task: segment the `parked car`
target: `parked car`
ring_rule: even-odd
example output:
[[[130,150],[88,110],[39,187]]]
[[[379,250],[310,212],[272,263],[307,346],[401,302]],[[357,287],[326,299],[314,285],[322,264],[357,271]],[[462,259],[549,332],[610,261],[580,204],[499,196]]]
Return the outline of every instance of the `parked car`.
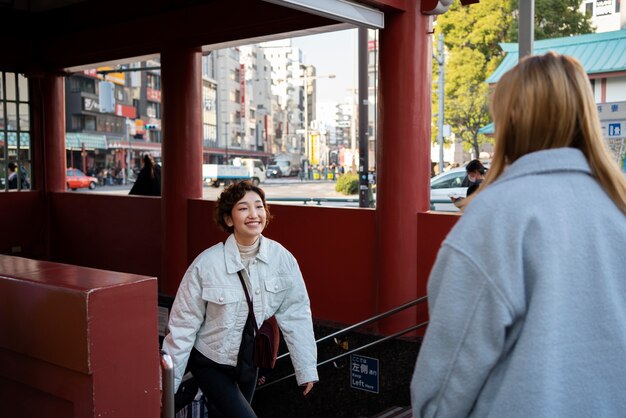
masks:
[[[68,168],[66,171],[66,184],[68,189],[75,190],[79,188],[88,188],[94,190],[98,181],[96,177],[90,176],[85,175],[81,170],[73,168]]]
[[[266,176],[268,178],[278,178],[283,176],[281,168],[277,165],[272,164],[274,165],[270,165],[267,167]]]
[[[431,207],[438,211],[459,211],[452,201],[450,197],[466,197],[467,187],[461,187],[462,182],[466,175],[466,171],[465,168],[461,167],[440,174],[431,178],[430,185],[430,191]]]

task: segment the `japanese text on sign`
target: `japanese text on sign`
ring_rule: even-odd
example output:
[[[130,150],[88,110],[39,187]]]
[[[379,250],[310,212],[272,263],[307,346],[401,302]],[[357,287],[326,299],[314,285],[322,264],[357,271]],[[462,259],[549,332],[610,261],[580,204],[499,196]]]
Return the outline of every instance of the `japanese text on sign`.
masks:
[[[375,393],[379,393],[379,361],[378,359],[357,355],[351,355],[351,375],[350,379],[352,388],[358,389]]]

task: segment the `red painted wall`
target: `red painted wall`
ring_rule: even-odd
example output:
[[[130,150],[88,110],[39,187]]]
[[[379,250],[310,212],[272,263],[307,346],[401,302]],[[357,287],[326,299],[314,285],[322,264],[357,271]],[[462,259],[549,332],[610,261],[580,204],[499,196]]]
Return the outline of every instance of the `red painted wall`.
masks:
[[[50,198],[51,223],[52,237],[51,250],[52,260],[65,263],[158,277],[161,275],[161,199],[157,197],[129,196],[118,196],[67,192],[65,193],[51,193]]]
[[[425,212],[417,214],[417,220],[418,240],[417,244],[418,270],[417,275],[418,295],[422,296],[427,294],[427,281],[439,250],[444,239],[460,217],[457,213],[449,213]],[[428,315],[427,304],[421,304],[417,311],[418,323],[428,319]]]
[[[264,235],[278,241],[293,253],[301,267],[311,299],[314,316],[318,319],[347,324],[358,322],[379,312],[378,301],[379,286],[386,286],[385,277],[377,284],[374,269],[377,254],[375,248],[375,211],[360,209],[281,205],[271,205],[272,221]],[[73,193],[53,194],[51,199],[53,234],[52,251],[55,261],[125,272],[155,276],[160,276],[160,198],[113,196]],[[406,295],[406,301],[425,295],[428,276],[441,243],[458,218],[458,214],[428,213],[416,213],[417,233],[417,252],[415,256],[418,261],[416,294]],[[217,229],[213,220],[214,202],[205,200],[190,200],[188,204],[189,240],[187,265],[203,250],[226,238],[226,234]],[[418,311],[418,319],[425,319],[426,305]]]
[[[0,254],[12,254],[16,246],[21,250],[14,255],[36,258],[44,258],[46,249],[46,242],[44,230],[45,220],[44,210],[45,204],[42,192],[31,191],[19,192],[0,192],[0,205],[2,217],[2,226],[0,230]]]
[[[90,417],[102,416],[115,417],[138,416],[155,417],[159,415],[160,394],[157,319],[157,284],[155,278],[0,255],[0,359],[0,403],[3,416],[18,417]]]

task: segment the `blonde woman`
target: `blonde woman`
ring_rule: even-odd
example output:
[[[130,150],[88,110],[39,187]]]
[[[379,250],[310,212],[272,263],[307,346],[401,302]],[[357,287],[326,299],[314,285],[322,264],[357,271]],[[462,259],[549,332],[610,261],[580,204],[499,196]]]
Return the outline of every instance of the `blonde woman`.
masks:
[[[557,417],[624,416],[626,406],[626,286],[626,179],[605,148],[590,82],[578,60],[550,53],[526,58],[501,78],[492,97],[491,110],[495,124],[495,153],[485,181],[467,201],[464,215],[446,238],[436,260],[428,284],[430,323],[418,357],[411,388],[414,417]]]

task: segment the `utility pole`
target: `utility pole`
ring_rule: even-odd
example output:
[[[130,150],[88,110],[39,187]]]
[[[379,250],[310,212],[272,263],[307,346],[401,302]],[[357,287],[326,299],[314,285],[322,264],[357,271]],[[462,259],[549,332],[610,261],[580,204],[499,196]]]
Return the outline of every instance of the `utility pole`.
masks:
[[[358,95],[358,117],[359,129],[358,131],[359,141],[359,207],[370,207],[370,193],[369,172],[368,113],[368,29],[362,26],[358,28],[358,70],[359,74],[358,79],[359,86]]]
[[[439,149],[439,173],[443,173],[444,161],[444,143],[443,139],[444,119],[444,107],[445,85],[445,68],[444,45],[444,36],[441,32],[439,35],[438,42],[437,56],[435,58],[439,66],[438,93],[438,112],[437,119],[438,133],[437,137]]]
[[[534,0],[519,0],[519,22],[518,37],[519,41],[518,46],[518,56],[520,60],[526,56],[529,56],[533,54],[534,31]]]

